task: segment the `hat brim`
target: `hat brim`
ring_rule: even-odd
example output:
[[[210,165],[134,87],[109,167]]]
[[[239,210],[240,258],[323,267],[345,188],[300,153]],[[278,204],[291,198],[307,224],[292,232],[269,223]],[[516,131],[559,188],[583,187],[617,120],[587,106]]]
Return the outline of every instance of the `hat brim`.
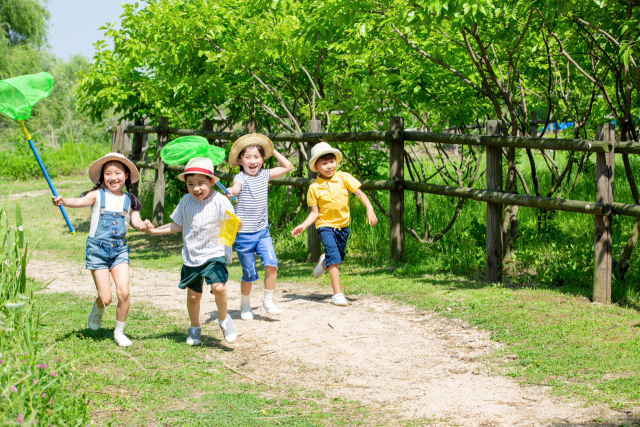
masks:
[[[139,181],[140,177],[139,171],[131,161],[125,157],[116,153],[105,155],[105,156],[93,162],[89,168],[89,177],[94,184],[98,184],[102,174],[102,169],[105,164],[111,161],[116,161],[125,165],[129,170],[129,179],[132,184]]]
[[[258,145],[262,146],[265,152],[265,159],[271,157],[274,151],[274,146],[272,141],[266,136],[261,134],[254,133],[245,135],[237,139],[232,145],[229,156],[229,164],[232,166],[239,166],[238,157],[243,150],[248,147]]]
[[[341,163],[343,159],[341,152],[337,149],[333,148],[329,148],[331,149],[326,149],[321,151],[312,157],[309,161],[309,168],[314,172],[318,172],[316,165],[317,160],[322,156],[328,154],[334,154],[336,157],[336,163]]]
[[[221,180],[220,179],[214,175],[212,176],[207,175],[203,173],[198,173],[191,172],[187,173],[182,173],[178,175],[178,179],[186,183],[186,176],[189,175],[194,175],[198,174],[202,175],[207,176],[213,179],[213,181],[212,185],[214,185]]]

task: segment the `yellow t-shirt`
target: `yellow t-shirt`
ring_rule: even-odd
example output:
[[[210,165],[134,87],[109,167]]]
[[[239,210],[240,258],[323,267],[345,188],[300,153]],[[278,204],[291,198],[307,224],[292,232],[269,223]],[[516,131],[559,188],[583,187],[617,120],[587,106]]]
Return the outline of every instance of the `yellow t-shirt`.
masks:
[[[309,206],[318,206],[319,215],[315,223],[317,228],[321,227],[342,228],[349,226],[350,222],[349,191],[354,192],[362,185],[358,180],[348,173],[342,172],[335,172],[333,176],[330,180],[326,180],[319,177],[310,185],[307,198]]]

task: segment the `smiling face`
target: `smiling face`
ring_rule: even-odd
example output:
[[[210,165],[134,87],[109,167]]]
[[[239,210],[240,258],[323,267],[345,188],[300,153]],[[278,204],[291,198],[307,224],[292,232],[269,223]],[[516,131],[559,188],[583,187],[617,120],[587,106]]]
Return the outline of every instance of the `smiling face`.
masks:
[[[112,161],[106,163],[103,167],[103,185],[113,193],[116,194],[121,192],[123,187],[124,187],[129,176],[121,162],[116,161]]]
[[[210,177],[200,174],[191,174],[186,176],[186,182],[189,193],[195,198],[199,201],[203,200],[208,197],[211,192],[211,187],[214,183]]]
[[[249,146],[242,151],[238,159],[240,166],[242,166],[244,173],[251,176],[257,176],[264,163],[264,159],[263,155],[264,149],[261,153],[259,146]]]
[[[317,170],[322,177],[326,179],[330,179],[334,175],[337,164],[335,156],[330,157],[328,156],[324,156],[317,160],[315,165]]]

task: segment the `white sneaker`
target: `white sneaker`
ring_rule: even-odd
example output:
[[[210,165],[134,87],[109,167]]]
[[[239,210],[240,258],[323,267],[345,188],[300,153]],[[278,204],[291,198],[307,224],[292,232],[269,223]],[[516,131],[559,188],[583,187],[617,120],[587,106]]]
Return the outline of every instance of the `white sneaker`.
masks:
[[[218,323],[223,333],[225,341],[228,343],[231,343],[235,341],[237,337],[237,331],[233,323],[231,316],[227,314],[227,318],[223,321]]]
[[[268,302],[265,300],[263,303],[263,309],[266,313],[274,315],[282,314],[284,312],[276,306],[275,305],[272,300],[268,300]]]
[[[318,262],[313,271],[313,274],[314,278],[319,278],[323,273],[327,271],[324,267],[323,265],[325,258],[325,254],[322,254]]]
[[[241,319],[244,320],[250,321],[254,320],[254,317],[251,307],[245,307],[247,308],[241,307]]]
[[[97,306],[97,304],[94,300],[94,304],[90,313],[88,320],[88,325],[91,330],[96,330],[100,329],[102,317],[104,313],[105,309],[100,310]]]
[[[341,306],[348,306],[348,302],[343,293],[339,293],[332,296],[332,302],[334,305]]]
[[[121,332],[119,333],[114,333],[114,339],[119,346],[122,347],[128,347],[132,345],[132,341]]]

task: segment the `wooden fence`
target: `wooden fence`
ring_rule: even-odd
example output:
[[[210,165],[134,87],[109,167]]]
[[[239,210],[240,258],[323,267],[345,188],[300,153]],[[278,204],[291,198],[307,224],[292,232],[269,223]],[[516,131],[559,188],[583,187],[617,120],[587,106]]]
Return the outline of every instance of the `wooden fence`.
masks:
[[[629,142],[615,142],[614,126],[608,123],[600,127],[599,140],[512,137],[502,136],[498,121],[487,121],[485,135],[440,134],[404,130],[403,117],[391,117],[388,131],[321,133],[319,120],[310,120],[307,134],[288,133],[266,134],[273,141],[307,143],[307,150],[319,142],[389,141],[389,180],[363,181],[362,190],[382,190],[390,192],[390,238],[391,260],[401,264],[405,259],[404,191],[427,193],[459,198],[468,198],[487,203],[486,238],[486,277],[489,282],[501,281],[502,269],[502,205],[513,205],[594,215],[594,257],[593,298],[594,302],[609,303],[611,299],[612,255],[612,215],[616,214],[640,218],[640,205],[613,202],[614,153],[640,154],[640,144]],[[502,147],[596,153],[596,192],[594,201],[583,201],[555,198],[529,196],[503,192]],[[447,186],[404,180],[404,141],[417,141],[442,144],[486,146],[486,189]],[[147,134],[157,134],[157,160],[160,150],[167,144],[169,135],[183,136],[198,135],[207,138],[212,144],[216,141],[233,141],[245,133],[213,131],[210,120],[203,121],[203,130],[168,128],[168,118],[160,117],[157,126],[144,125],[140,122],[108,127],[107,131],[116,135],[134,134],[133,141],[123,137],[124,143],[111,144],[114,149],[128,155],[138,168],[155,169],[153,221],[156,225],[163,224],[163,215],[166,171],[182,172],[183,166],[167,165],[160,161],[149,163],[141,160],[143,137]],[[272,180],[270,184],[307,188],[315,178],[309,173],[309,178],[285,177]],[[320,255],[320,241],[314,228],[310,228],[307,241],[309,260],[316,261]],[[216,176],[225,181],[232,181],[234,174],[216,172]],[[255,131],[255,121],[245,124],[246,134]]]

